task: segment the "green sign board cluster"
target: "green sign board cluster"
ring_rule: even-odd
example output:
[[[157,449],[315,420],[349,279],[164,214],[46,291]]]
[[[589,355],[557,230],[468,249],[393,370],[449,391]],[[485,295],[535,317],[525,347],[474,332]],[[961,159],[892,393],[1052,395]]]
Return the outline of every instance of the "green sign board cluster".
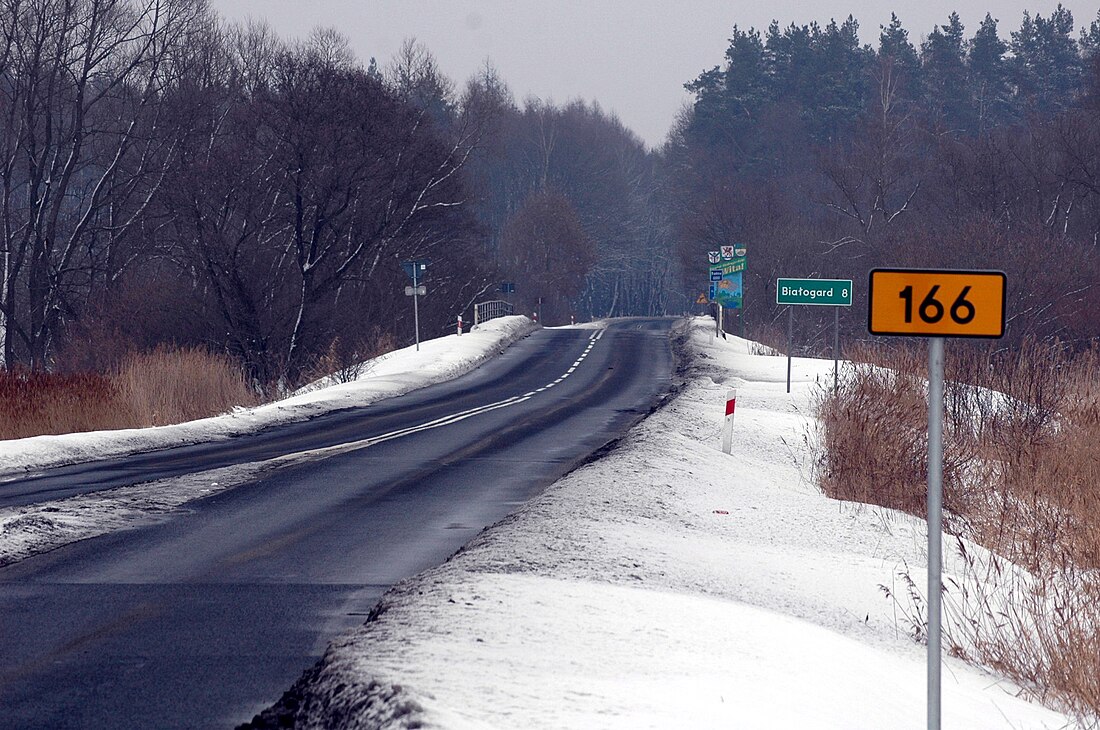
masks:
[[[776,289],[776,304],[785,305],[852,306],[852,280],[824,279],[800,279],[778,278]]]
[[[746,269],[746,249],[742,244],[721,246],[720,250],[708,252],[710,281],[709,300],[726,308],[741,308],[743,303],[743,274]]]

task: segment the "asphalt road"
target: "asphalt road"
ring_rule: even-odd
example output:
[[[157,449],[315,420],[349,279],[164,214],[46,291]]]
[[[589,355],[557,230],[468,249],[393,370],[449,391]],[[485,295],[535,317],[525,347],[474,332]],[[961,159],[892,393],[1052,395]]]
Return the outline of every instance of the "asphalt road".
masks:
[[[0,504],[19,504],[328,447],[332,455],[280,469],[261,479],[193,503],[169,521],[80,542],[0,569],[0,727],[227,727],[245,721],[273,702],[317,659],[333,636],[360,623],[388,586],[443,561],[484,527],[497,521],[629,427],[661,399],[671,382],[670,319],[620,320],[604,330],[541,330],[467,376],[364,408],[343,411],[247,437],[61,469],[0,486]]]

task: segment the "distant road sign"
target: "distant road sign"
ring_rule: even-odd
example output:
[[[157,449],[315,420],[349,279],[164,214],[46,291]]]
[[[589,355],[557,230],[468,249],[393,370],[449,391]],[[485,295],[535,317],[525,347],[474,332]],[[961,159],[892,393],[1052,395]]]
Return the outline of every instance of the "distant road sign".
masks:
[[[432,262],[425,260],[415,260],[411,261],[402,262],[402,267],[406,273],[414,282],[418,282],[423,279],[426,272],[426,268]]]
[[[820,279],[800,279],[778,278],[776,288],[776,304],[799,305],[840,306],[852,306],[852,280]]]
[[[697,298],[695,302],[698,305],[704,305],[708,303],[707,297],[705,293],[700,293]]]
[[[891,269],[875,269],[870,272],[868,326],[871,334],[880,335],[999,338],[1004,335],[1006,276],[1003,272],[993,271]]]
[[[714,264],[721,262],[721,256],[719,251],[708,251],[708,257],[709,263]]]

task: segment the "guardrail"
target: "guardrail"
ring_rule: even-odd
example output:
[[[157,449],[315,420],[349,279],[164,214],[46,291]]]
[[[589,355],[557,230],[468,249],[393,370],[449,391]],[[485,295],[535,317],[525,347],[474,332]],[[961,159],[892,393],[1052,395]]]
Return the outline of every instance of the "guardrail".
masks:
[[[514,315],[514,306],[509,302],[501,300],[494,300],[475,304],[474,307],[474,325],[496,318]]]

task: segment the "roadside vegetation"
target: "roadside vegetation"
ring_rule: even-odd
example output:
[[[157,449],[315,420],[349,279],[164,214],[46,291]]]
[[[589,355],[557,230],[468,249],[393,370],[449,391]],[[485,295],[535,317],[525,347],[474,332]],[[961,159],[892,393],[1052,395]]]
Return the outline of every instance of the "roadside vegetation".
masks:
[[[134,428],[166,425],[224,413],[234,407],[256,405],[260,399],[248,383],[240,366],[229,357],[194,348],[176,349],[161,347],[150,352],[127,355],[114,367],[104,372],[51,373],[27,370],[0,371],[0,439],[107,429]]]
[[[995,352],[949,341],[947,364],[944,483],[945,532],[952,536],[965,574],[944,584],[945,648],[958,656],[1006,674],[1039,699],[1078,714],[1089,727],[1100,722],[1100,512],[1100,347],[1076,352],[1055,341],[1025,343],[1017,352]],[[858,349],[837,390],[823,389],[819,397],[818,482],[830,497],[900,510],[922,518],[926,517],[927,435],[926,355],[922,349],[894,346]],[[892,596],[916,640],[925,639],[924,578],[901,569],[901,590],[883,588]]]
[[[598,103],[518,100],[490,64],[461,83],[447,77],[428,48],[410,39],[388,60],[355,55],[351,41],[332,28],[309,29],[299,38],[282,38],[261,21],[230,24],[203,0],[0,1],[0,183],[5,209],[0,239],[0,370],[41,373],[91,372],[114,383],[116,366],[89,352],[80,368],[69,363],[75,339],[140,353],[171,345],[229,354],[263,399],[276,398],[316,379],[314,365],[388,336],[397,347],[413,342],[413,318],[402,261],[429,260],[419,312],[422,337],[446,333],[480,301],[502,298],[551,325],[589,317],[686,313],[706,290],[706,253],[739,241],[749,249],[744,284],[747,334],[785,330],[773,289],[777,276],[861,279],[878,265],[1001,269],[1009,276],[1010,343],[1055,336],[1079,346],[1100,334],[1094,313],[1100,305],[1100,184],[1100,15],[1075,19],[1067,9],[965,26],[954,12],[932,29],[907,29],[899,17],[869,31],[852,17],[817,23],[725,29],[730,46],[686,85],[693,97],[660,146],[647,145]],[[804,312],[793,325],[800,347],[827,346],[831,329],[824,312]],[[861,323],[843,322],[845,340],[861,337]]]

